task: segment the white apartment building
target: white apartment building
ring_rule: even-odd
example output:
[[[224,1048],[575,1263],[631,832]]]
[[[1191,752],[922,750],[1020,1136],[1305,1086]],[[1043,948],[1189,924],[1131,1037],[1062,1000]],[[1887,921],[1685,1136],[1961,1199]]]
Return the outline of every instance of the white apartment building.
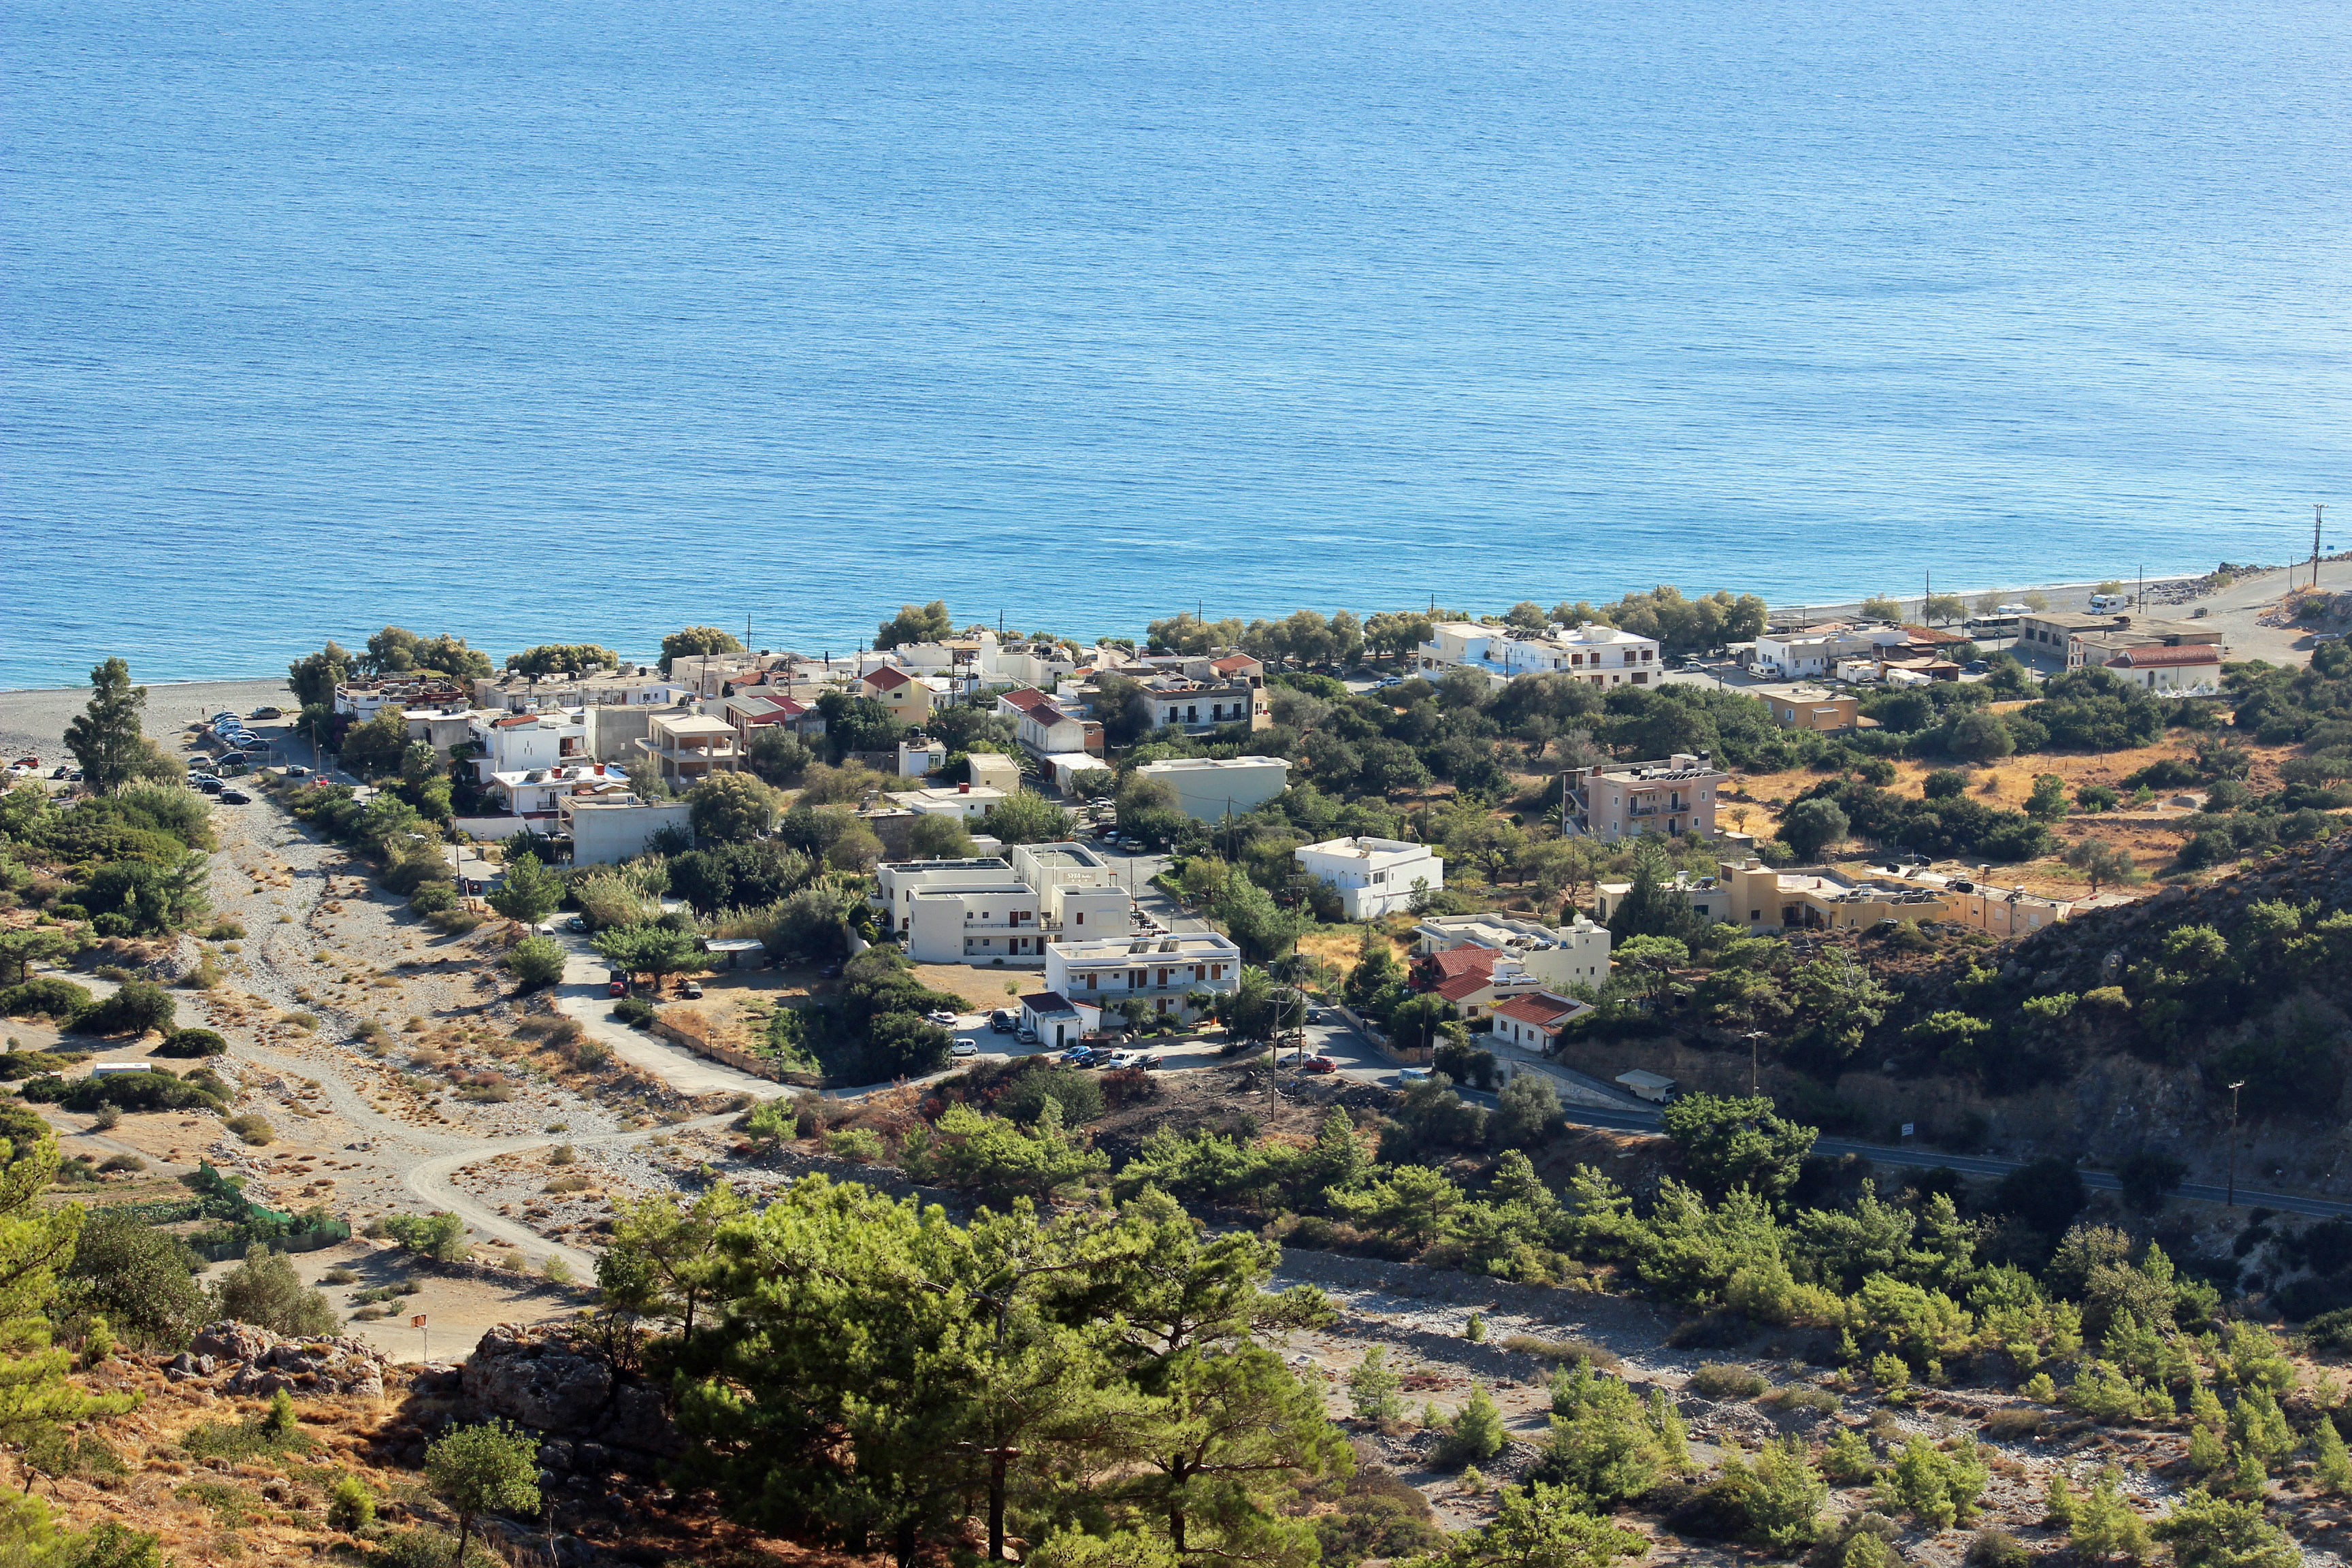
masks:
[[[1144,1001],[1155,1014],[1191,1016],[1190,998],[1195,992],[1223,993],[1237,989],[1243,957],[1232,940],[1216,932],[1189,932],[1145,937],[1055,941],[1046,943],[1045,984],[1048,991],[1083,1007],[1114,1007],[1131,997]]]
[[[494,773],[485,781],[489,794],[499,801],[506,814],[533,817],[551,817],[558,815],[560,799],[577,794],[593,794],[601,790],[626,792],[629,787],[625,773],[620,768],[584,763],[576,765]],[[535,824],[544,831],[547,824]]]
[[[515,774],[588,761],[585,724],[577,711],[565,712],[502,714],[480,711],[470,715],[469,739],[481,748],[473,761],[478,779],[485,783],[500,774]]]
[[[1050,689],[1075,671],[1078,665],[1066,647],[1053,644],[1000,640],[995,632],[983,630],[977,637],[954,638],[942,642],[903,645],[891,651],[897,661],[913,674],[946,677],[957,697],[1001,688],[1034,687]]]
[[[426,681],[409,675],[354,679],[336,686],[332,702],[333,712],[350,715],[356,724],[370,721],[387,706],[404,711],[410,709],[459,710],[469,706],[467,692],[461,687],[437,678]]]
[[[1204,680],[1182,674],[1162,674],[1142,681],[1142,697],[1150,710],[1155,727],[1181,729],[1188,732],[1202,733],[1226,724],[1245,724],[1254,731],[1271,727],[1270,701],[1261,676],[1244,675]]]
[[[1046,931],[1065,933],[1073,938],[1127,935],[1133,925],[1133,900],[1120,882],[1118,871],[1090,847],[1076,842],[1013,846],[1010,858],[1014,876],[1039,894],[1042,923]]]
[[[1294,850],[1295,864],[1303,874],[1328,881],[1340,892],[1347,919],[1353,921],[1377,918],[1409,909],[1418,887],[1429,893],[1444,888],[1443,860],[1426,845],[1364,837],[1329,840]]]
[[[1468,947],[1493,950],[1499,957],[1516,961],[1521,971],[1549,987],[1559,988],[1576,984],[1601,984],[1610,972],[1611,931],[1579,912],[1571,925],[1554,927],[1537,921],[1496,913],[1425,917],[1415,928],[1415,953],[1423,958]]]
[[[1588,623],[1573,628],[1555,627],[1537,636],[1466,622],[1444,622],[1433,626],[1431,640],[1419,646],[1416,663],[1423,673],[1435,678],[1454,668],[1475,670],[1498,686],[1525,674],[1561,673],[1604,687],[1653,685],[1663,672],[1658,641],[1611,626]]]
[[[1605,842],[1653,832],[1666,836],[1682,833],[1714,834],[1717,795],[1730,776],[1714,766],[1705,753],[1677,754],[1664,761],[1607,764],[1572,771],[1565,777],[1570,826]]]
[[[1040,894],[1017,877],[1010,864],[1000,858],[885,863],[877,868],[876,904],[887,911],[890,924],[908,956],[921,963],[1037,963],[1045,943]]]
[[[1139,775],[1169,784],[1176,792],[1178,808],[1196,821],[1217,822],[1228,815],[1244,815],[1282,793],[1287,785],[1288,763],[1281,758],[1248,756],[1227,759],[1178,758],[1146,763],[1135,770]]]

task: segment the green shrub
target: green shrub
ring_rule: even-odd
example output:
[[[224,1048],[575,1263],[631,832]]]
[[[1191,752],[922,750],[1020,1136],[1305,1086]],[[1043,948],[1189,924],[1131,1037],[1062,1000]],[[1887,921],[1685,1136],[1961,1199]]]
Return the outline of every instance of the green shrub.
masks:
[[[291,1336],[322,1336],[335,1334],[340,1323],[324,1294],[303,1287],[289,1257],[257,1245],[249,1247],[243,1260],[222,1279],[214,1295],[218,1314]],[[284,1432],[268,1429],[274,1438],[292,1430],[289,1424]]]
[[[1973,1518],[1978,1500],[1990,1477],[1988,1468],[1978,1457],[1973,1442],[1966,1439],[1950,1453],[1938,1449],[1923,1435],[1914,1434],[1893,1463],[1877,1479],[1877,1499],[1883,1506],[1903,1509],[1942,1530]]]
[[[427,881],[417,887],[408,899],[410,909],[419,916],[437,915],[457,909],[459,897],[453,884],[444,881]]]
[[[611,1010],[613,1016],[632,1026],[641,1028],[648,1026],[654,1020],[656,1011],[653,1005],[644,999],[635,997],[623,997],[614,1001]]]
[[[406,1249],[443,1261],[453,1261],[464,1257],[466,1225],[457,1214],[442,1212],[427,1215],[398,1215],[383,1216],[383,1224],[386,1234]]]
[[[828,1134],[825,1141],[828,1152],[836,1157],[860,1163],[877,1163],[885,1158],[886,1150],[880,1136],[869,1128],[841,1129]]]
[[[137,1036],[151,1031],[170,1032],[177,1004],[163,987],[148,982],[131,981],[121,984],[112,995],[94,1003],[73,1016],[70,1026],[77,1032],[107,1036]]]
[[[192,1077],[184,1081],[163,1070],[88,1077],[71,1081],[55,1076],[37,1078],[26,1082],[20,1092],[26,1100],[58,1104],[68,1110],[89,1114],[110,1104],[129,1111],[194,1109],[216,1109],[226,1102],[227,1091],[217,1079]]]
[[[225,1038],[214,1030],[199,1027],[173,1029],[154,1049],[154,1056],[177,1058],[203,1058],[226,1054],[228,1047]]]
[[[1527,1334],[1514,1334],[1499,1342],[1500,1348],[1515,1353],[1529,1355],[1555,1365],[1577,1363],[1613,1371],[1622,1364],[1621,1357],[1603,1347],[1580,1339],[1552,1340]]]
[[[1714,1399],[1752,1399],[1765,1393],[1769,1385],[1768,1379],[1752,1368],[1734,1363],[1705,1363],[1689,1375],[1688,1386],[1704,1396]]]
[[[84,987],[57,976],[42,975],[0,991],[0,1016],[14,1017],[45,1016],[60,1023],[68,1023],[91,1004],[91,994]]]
[[[1967,1552],[1966,1561],[1972,1568],[2028,1568],[2032,1555],[2030,1550],[2012,1534],[1999,1529],[1987,1529],[1977,1533]]]
[[[551,984],[561,980],[567,959],[566,950],[551,937],[530,937],[516,943],[505,955],[505,964],[526,989]]]

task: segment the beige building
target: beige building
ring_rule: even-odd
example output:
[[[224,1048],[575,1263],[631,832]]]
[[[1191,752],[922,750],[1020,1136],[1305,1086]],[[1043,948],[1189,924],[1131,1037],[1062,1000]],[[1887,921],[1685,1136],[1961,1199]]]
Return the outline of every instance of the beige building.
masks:
[[[1807,685],[1755,688],[1750,694],[1768,707],[1776,724],[1784,729],[1832,732],[1856,728],[1860,722],[1860,699],[1851,694],[1835,694],[1822,687]]]
[[[1706,754],[1678,754],[1663,761],[1606,764],[1570,772],[1566,784],[1570,824],[1577,830],[1608,843],[1646,833],[1714,835],[1717,792],[1729,782],[1729,775],[1713,765]]]
[[[925,680],[894,666],[883,666],[866,672],[858,685],[858,694],[879,701],[898,721],[918,727],[927,722],[940,701],[940,694]]]
[[[1606,980],[1610,969],[1611,932],[1579,912],[1572,924],[1555,927],[1533,920],[1495,912],[1459,915],[1424,917],[1414,929],[1416,960],[1429,960],[1450,952],[1481,948],[1513,960],[1542,984],[1557,987],[1578,984],[1598,984]]]
[[[654,758],[673,787],[684,789],[719,772],[732,772],[740,767],[741,755],[733,726],[723,720],[682,711],[648,713],[646,735],[635,742],[640,752]]]

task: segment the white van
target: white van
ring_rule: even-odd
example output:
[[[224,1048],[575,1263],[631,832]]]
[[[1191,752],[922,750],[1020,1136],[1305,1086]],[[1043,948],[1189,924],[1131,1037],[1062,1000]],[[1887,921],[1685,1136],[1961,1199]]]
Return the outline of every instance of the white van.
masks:
[[[2121,595],[2107,595],[2101,594],[2092,595],[2089,601],[2089,609],[2092,614],[2121,611],[2127,608],[2129,602],[2127,596]]]

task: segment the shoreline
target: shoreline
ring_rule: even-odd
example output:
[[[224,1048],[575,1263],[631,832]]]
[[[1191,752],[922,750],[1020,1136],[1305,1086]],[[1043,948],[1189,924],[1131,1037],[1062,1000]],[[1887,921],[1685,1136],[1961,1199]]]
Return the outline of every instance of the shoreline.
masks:
[[[243,712],[266,704],[288,705],[291,699],[284,675],[148,681],[147,726],[150,733],[165,734],[221,707]],[[8,760],[26,753],[42,757],[45,768],[63,752],[63,731],[87,702],[88,686],[0,689],[0,749]],[[2053,611],[2083,607],[2095,582],[2044,584],[2030,588],[1943,590],[1971,601],[1990,593],[2008,599],[2036,592],[2048,597]],[[1859,613],[1860,599],[1811,605],[1773,605],[1773,612],[1823,619]],[[2294,570],[2300,563],[2263,568],[2237,578],[2239,588]],[[2197,582],[2203,574],[2172,574],[2147,579],[2150,592]],[[1919,605],[1919,595],[1890,595],[1908,610]]]

